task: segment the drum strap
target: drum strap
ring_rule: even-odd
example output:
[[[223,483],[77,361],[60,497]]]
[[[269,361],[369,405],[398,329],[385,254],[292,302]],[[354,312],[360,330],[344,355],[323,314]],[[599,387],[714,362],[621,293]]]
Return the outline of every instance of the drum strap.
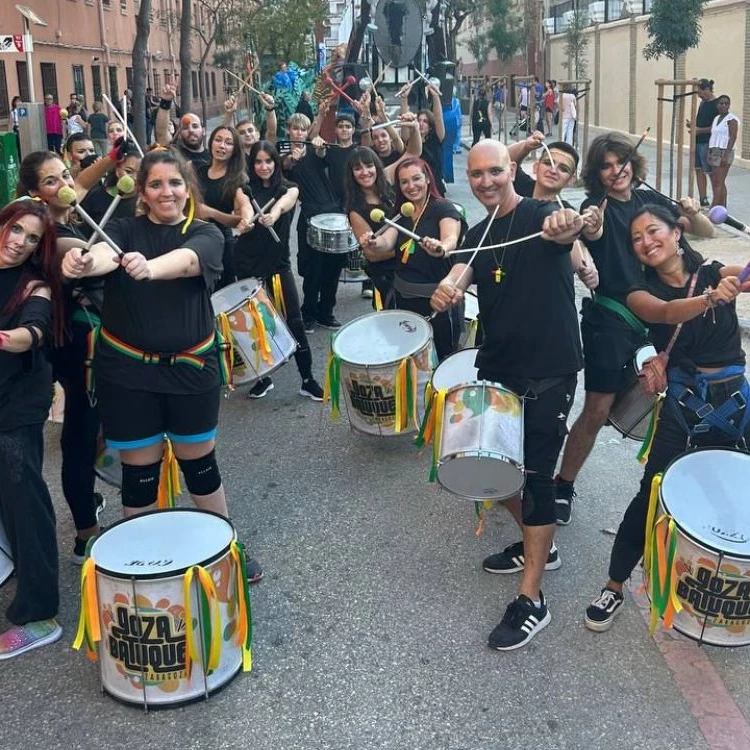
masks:
[[[744,376],[744,367],[738,365],[725,368],[715,373],[697,373],[692,375],[679,368],[669,369],[669,378],[668,401],[676,418],[688,435],[689,443],[696,436],[709,431],[712,427],[720,430],[738,442],[743,441],[745,432],[750,424],[750,411],[747,407],[750,402],[750,386],[744,377],[738,389],[733,393],[718,407],[714,407],[708,399],[708,390],[710,383],[732,377]],[[692,428],[688,425],[681,408],[687,408],[701,420]],[[738,424],[731,422],[739,413],[743,414]]]
[[[594,302],[619,316],[623,320],[636,332],[645,337],[648,336],[649,331],[635,315],[624,305],[613,299],[597,293],[594,296]]]
[[[146,364],[165,364],[172,366],[179,364],[185,364],[201,370],[205,367],[205,359],[201,356],[209,351],[215,344],[216,334],[213,330],[206,339],[192,347],[176,353],[161,353],[147,352],[124,342],[116,337],[105,328],[101,327],[99,335],[103,341],[116,351],[132,359],[139,360]]]
[[[404,281],[397,273],[394,278],[393,287],[403,298],[431,298],[438,285],[437,283],[416,283]]]

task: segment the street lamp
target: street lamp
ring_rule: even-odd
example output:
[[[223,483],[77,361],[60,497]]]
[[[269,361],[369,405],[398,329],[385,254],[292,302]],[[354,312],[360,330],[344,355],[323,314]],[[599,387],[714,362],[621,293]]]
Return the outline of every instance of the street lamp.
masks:
[[[25,5],[16,4],[15,6],[24,19],[24,46],[26,53],[27,74],[29,95],[29,101],[34,103],[35,97],[33,78],[32,55],[33,47],[33,42],[30,27],[30,22],[38,26],[46,27],[47,23],[42,20],[32,9]]]

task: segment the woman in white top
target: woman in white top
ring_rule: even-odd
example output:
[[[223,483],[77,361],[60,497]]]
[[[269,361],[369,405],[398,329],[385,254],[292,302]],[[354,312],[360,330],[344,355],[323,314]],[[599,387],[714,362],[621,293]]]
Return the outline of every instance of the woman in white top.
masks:
[[[561,98],[561,111],[563,138],[564,142],[573,146],[575,127],[577,117],[576,102],[576,94],[566,87]]]
[[[68,117],[67,122],[68,136],[78,133],[86,132],[86,124],[79,113],[78,105],[74,103],[70,103],[68,110]]]
[[[736,115],[729,111],[731,102],[729,96],[721,95],[716,100],[718,115],[713,119],[709,144],[708,162],[712,169],[710,176],[713,190],[713,206],[719,205],[726,206],[727,198],[726,178],[728,170],[734,159],[734,146],[737,138],[740,122]]]

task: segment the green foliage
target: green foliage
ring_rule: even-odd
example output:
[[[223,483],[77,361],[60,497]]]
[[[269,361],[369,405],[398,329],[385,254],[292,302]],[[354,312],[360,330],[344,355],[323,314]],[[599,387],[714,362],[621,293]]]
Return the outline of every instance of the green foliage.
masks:
[[[643,50],[645,59],[657,59],[664,56],[674,61],[683,53],[699,44],[701,36],[701,20],[704,6],[707,0],[653,0],[651,14],[646,23],[646,28],[650,41]]]
[[[488,49],[494,49],[501,60],[509,60],[526,46],[528,31],[526,27],[526,20],[523,15],[513,8],[512,0],[489,0],[486,6],[487,17],[489,21],[489,27],[484,35]]]
[[[566,30],[566,37],[565,54],[569,61],[565,65],[571,78],[581,80],[587,78],[587,50],[590,38],[586,30],[588,26],[588,13],[576,11],[573,16],[572,20]]]

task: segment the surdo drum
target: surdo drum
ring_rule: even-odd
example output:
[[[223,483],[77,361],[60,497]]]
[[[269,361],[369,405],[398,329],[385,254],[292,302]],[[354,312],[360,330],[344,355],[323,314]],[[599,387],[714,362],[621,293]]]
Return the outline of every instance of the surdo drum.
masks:
[[[475,364],[478,349],[464,349],[446,358],[434,371],[430,384],[430,411],[431,429],[423,424],[423,435],[426,427],[434,443],[432,476],[451,493],[467,499],[508,499],[521,491],[525,483],[523,441],[524,435],[523,402],[521,398],[498,383],[478,380]]]
[[[673,616],[673,628],[692,639],[717,646],[744,646],[750,644],[750,503],[747,496],[750,483],[750,455],[739,451],[705,448],[681,455],[667,467],[659,484],[658,475],[653,487],[644,560],[653,615],[662,616],[666,625]]]
[[[640,380],[637,376],[641,373],[645,361],[657,355],[654,345],[648,345],[638,349],[634,357],[633,366],[636,377],[628,387],[617,395],[609,413],[608,422],[625,437],[640,441],[644,440],[648,432],[652,413],[657,401],[658,396],[644,394],[641,389]]]
[[[343,254],[353,251],[358,245],[345,214],[331,213],[324,213],[311,218],[307,230],[307,239],[310,246],[324,253]]]
[[[97,620],[101,637],[98,650],[102,688],[115,699],[149,708],[172,706],[207,697],[230,681],[244,667],[249,670],[249,635],[251,631],[249,597],[241,559],[243,555],[231,523],[217,514],[196,510],[176,509],[150,512],[114,524],[95,540],[82,573],[82,621],[86,612]],[[80,645],[81,625],[76,645]]]

